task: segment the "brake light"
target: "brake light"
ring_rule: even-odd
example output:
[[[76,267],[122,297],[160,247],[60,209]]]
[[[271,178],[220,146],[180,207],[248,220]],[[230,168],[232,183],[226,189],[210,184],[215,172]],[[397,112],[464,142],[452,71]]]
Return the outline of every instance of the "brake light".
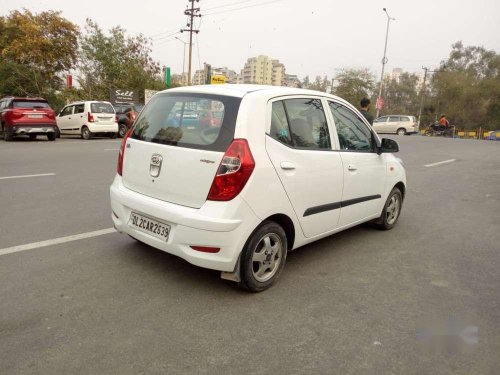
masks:
[[[94,118],[93,116],[89,111],[88,113],[88,122],[94,122]]]
[[[130,136],[134,128],[130,128],[124,137],[122,141],[119,153],[117,167],[117,173],[121,176],[122,176],[123,170],[123,162],[126,144],[128,139]]]
[[[47,113],[47,117],[51,119],[55,119],[55,115],[54,111],[50,111]]]
[[[115,115],[115,122],[118,122],[118,115]]]
[[[254,160],[246,139],[235,139],[231,144],[225,153],[220,164],[208,195],[207,199],[217,201],[230,201],[240,193],[253,172],[255,165]]]

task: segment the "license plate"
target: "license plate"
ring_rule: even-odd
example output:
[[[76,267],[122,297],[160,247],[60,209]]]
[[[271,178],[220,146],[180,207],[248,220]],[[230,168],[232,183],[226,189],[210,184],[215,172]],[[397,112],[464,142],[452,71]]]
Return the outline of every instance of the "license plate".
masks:
[[[134,228],[143,232],[149,234],[162,240],[168,240],[170,229],[170,225],[166,224],[142,215],[132,212],[130,216],[129,225]]]
[[[43,115],[39,114],[28,114],[28,118],[38,119],[43,118]]]

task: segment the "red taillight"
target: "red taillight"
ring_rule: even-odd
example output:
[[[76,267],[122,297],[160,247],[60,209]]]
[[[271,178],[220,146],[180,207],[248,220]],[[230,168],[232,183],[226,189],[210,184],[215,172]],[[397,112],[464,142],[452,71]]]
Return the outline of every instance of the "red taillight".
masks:
[[[115,122],[118,122],[118,115],[115,115]]]
[[[218,169],[207,198],[208,200],[221,201],[229,201],[238,195],[242,190],[253,172],[255,165],[254,160],[247,142],[245,139],[235,139],[231,144],[225,153]]]
[[[55,115],[54,111],[51,111],[47,113],[47,117],[51,119],[55,119]]]
[[[190,246],[192,249],[198,251],[208,253],[218,253],[220,250],[220,248],[215,247],[197,246]]]
[[[94,118],[93,116],[89,111],[88,113],[88,122],[94,122]]]
[[[123,162],[126,144],[129,137],[130,137],[131,133],[133,130],[133,128],[130,128],[127,132],[122,141],[119,153],[117,167],[117,173],[121,176],[122,176],[123,170]]]

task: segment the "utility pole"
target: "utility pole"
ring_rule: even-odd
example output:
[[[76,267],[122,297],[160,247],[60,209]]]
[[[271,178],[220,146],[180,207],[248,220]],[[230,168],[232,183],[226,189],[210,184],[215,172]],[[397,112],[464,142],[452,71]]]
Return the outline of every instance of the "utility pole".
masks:
[[[424,71],[424,77],[422,86],[421,91],[421,99],[419,112],[418,121],[418,125],[420,129],[421,117],[423,108],[425,93],[425,87],[427,75],[429,68],[425,67],[421,67]]]
[[[376,118],[378,118],[380,113],[380,103],[382,94],[383,82],[384,75],[385,65],[388,61],[387,57],[386,56],[388,37],[389,29],[389,25],[391,20],[396,20],[395,18],[391,18],[388,13],[385,7],[383,10],[386,13],[387,17],[387,26],[385,42],[383,59],[382,60],[382,69],[380,82],[379,93],[377,100],[377,103],[376,108],[377,106]]]
[[[184,14],[190,17],[190,21],[187,25],[190,29],[181,29],[180,31],[181,33],[185,31],[190,33],[189,38],[189,51],[188,74],[188,85],[191,85],[192,81],[192,45],[193,45],[192,41],[193,33],[199,34],[199,30],[194,30],[193,27],[194,26],[193,21],[195,17],[201,17],[200,13],[199,15],[200,8],[195,8],[194,2],[199,2],[199,0],[187,0],[191,3],[191,7],[185,10]]]

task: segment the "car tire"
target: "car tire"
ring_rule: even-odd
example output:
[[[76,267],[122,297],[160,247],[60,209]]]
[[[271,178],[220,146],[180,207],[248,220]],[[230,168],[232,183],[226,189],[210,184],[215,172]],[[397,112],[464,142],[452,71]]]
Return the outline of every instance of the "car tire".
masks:
[[[56,133],[54,132],[52,133],[47,133],[47,137],[49,141],[55,141],[56,139]]]
[[[37,136],[36,134],[29,134],[29,139],[32,141],[36,140]]]
[[[399,128],[396,133],[398,134],[396,135],[402,136],[406,135],[406,129],[403,128]]]
[[[287,253],[287,238],[284,230],[280,225],[272,221],[264,221],[252,234],[247,241],[243,250],[240,261],[241,280],[238,285],[252,292],[260,292],[265,290],[272,286],[280,276],[285,264]]]
[[[61,136],[60,130],[57,126],[55,130],[56,138],[60,138]]]
[[[118,135],[118,133],[116,132],[112,133],[111,133],[109,137],[112,139],[116,139]]]
[[[119,127],[119,129],[118,134],[119,138],[123,138],[126,134],[128,130],[126,126],[123,124],[122,123]]]
[[[7,142],[13,141],[14,136],[13,135],[13,134],[9,132],[8,132],[5,128],[3,132],[4,134],[4,140]]]
[[[393,228],[396,224],[398,220],[400,215],[403,202],[403,197],[401,192],[399,188],[395,187],[389,195],[387,199],[380,217],[372,223],[379,229],[382,230],[389,230]]]
[[[81,130],[81,135],[82,139],[87,140],[91,139],[93,137],[93,133],[89,130],[87,126],[83,126]]]

